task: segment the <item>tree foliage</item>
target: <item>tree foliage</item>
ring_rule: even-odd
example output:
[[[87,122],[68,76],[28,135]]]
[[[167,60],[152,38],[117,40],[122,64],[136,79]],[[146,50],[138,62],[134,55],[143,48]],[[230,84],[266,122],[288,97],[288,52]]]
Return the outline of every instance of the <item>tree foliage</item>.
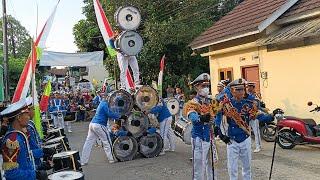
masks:
[[[29,54],[31,50],[31,38],[28,32],[25,27],[20,24],[20,22],[13,17],[9,15],[7,16],[8,40],[8,50],[9,56],[11,56],[15,58],[26,58]],[[2,43],[3,41],[3,33],[2,28],[1,28],[0,33],[1,37],[0,38]],[[1,27],[2,27],[2,18],[0,22]]]
[[[192,51],[188,46],[189,43],[229,11],[241,1],[237,0],[120,0],[114,1],[100,0],[104,9],[108,19],[114,27],[116,26],[113,16],[118,7],[128,5],[134,5],[140,9],[142,16],[142,23],[137,31],[140,33],[144,40],[144,44],[143,49],[138,56],[138,60],[142,81],[147,84],[151,84],[152,80],[157,80],[159,71],[159,65],[161,57],[165,54],[167,58],[166,59],[164,77],[164,88],[169,84],[173,85],[177,84],[185,88],[189,81],[204,72],[209,72],[209,64],[207,58],[203,58],[199,56],[191,56]],[[107,51],[96,21],[92,0],[84,0],[85,5],[83,8],[83,13],[87,18],[79,21],[74,27],[73,31],[75,38],[75,42],[81,51],[89,51],[102,50]],[[117,64],[105,53],[106,60],[105,64],[108,71],[113,72]]]

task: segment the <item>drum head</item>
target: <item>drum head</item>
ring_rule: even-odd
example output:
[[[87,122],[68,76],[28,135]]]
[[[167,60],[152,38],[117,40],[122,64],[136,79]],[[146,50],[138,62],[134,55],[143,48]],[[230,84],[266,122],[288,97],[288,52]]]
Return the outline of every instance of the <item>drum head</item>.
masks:
[[[141,22],[141,15],[139,11],[136,7],[131,6],[128,6],[124,7],[119,7],[115,14],[115,21],[122,30],[134,30],[138,28]]]
[[[154,157],[159,155],[163,148],[163,141],[161,137],[158,133],[153,133],[155,134],[149,134],[140,138],[139,147],[139,152],[145,157],[149,158]]]
[[[58,138],[51,139],[44,143],[46,144],[50,144],[58,142],[64,139],[64,136],[60,136],[62,137],[56,137]]]
[[[158,104],[159,98],[156,90],[153,88],[147,85],[143,85],[145,86],[140,87],[136,94],[135,95],[136,104],[142,111],[149,110]]]
[[[144,114],[143,113],[138,111],[134,111],[128,116],[127,120],[126,120],[121,124],[130,132],[131,132],[134,137],[139,137],[143,135],[143,133],[147,131],[149,123],[148,117]]]
[[[51,149],[52,148],[56,148],[61,144],[59,143],[54,143],[56,144],[52,144],[44,146],[42,147],[44,148]]]
[[[74,171],[62,171],[60,172],[54,173],[48,176],[48,179],[53,180],[74,180],[83,179],[84,175],[80,172]]]
[[[142,38],[137,32],[133,31],[124,31],[126,32],[122,32],[116,40],[115,42],[116,46],[116,48],[118,48],[126,55],[130,56],[134,56],[138,54],[142,49],[143,45],[143,40]]]
[[[168,99],[166,104],[169,111],[170,111],[171,115],[175,115],[178,114],[178,113],[180,109],[179,105],[179,101],[177,99],[173,98],[170,98]]]
[[[111,110],[111,111],[119,113],[122,115],[128,115],[131,111],[133,107],[133,100],[131,95],[126,91],[121,89],[121,90],[114,91],[109,94],[107,99],[109,106],[109,107]]]
[[[132,160],[135,156],[138,150],[138,146],[137,142],[134,137],[123,136],[125,137],[120,137],[116,138],[113,144],[113,153],[116,158],[120,161],[127,161]]]
[[[74,155],[75,154],[79,152],[77,151],[66,151],[64,152],[58,153],[53,155],[53,158],[62,158]]]

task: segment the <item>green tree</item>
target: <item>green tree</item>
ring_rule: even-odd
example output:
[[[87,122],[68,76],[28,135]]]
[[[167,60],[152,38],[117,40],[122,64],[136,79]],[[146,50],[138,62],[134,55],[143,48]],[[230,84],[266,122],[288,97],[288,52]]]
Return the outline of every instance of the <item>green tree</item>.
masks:
[[[9,56],[11,56],[15,58],[26,58],[29,54],[31,50],[31,38],[28,32],[25,27],[20,24],[20,22],[13,17],[9,15],[7,16],[8,24],[7,23],[8,31],[8,48]],[[0,35],[1,42],[3,42],[3,38],[2,34],[3,32],[1,28],[0,32],[1,37]],[[0,22],[1,27],[2,27],[2,18]]]
[[[150,84],[152,80],[157,80],[159,71],[159,65],[162,55],[166,53],[166,63],[164,75],[164,88],[169,84],[174,85],[178,84],[187,90],[187,84],[189,80],[194,78],[201,73],[205,72],[209,72],[209,64],[207,59],[199,56],[191,56],[192,51],[188,46],[189,43],[212,24],[232,9],[235,5],[239,3],[239,0],[153,0],[126,0],[108,1],[100,0],[108,18],[108,19],[115,28],[115,23],[112,17],[117,8],[124,5],[131,4],[139,8],[141,12],[143,21],[138,30],[144,40],[144,46],[142,51],[138,56],[138,60],[141,76],[143,83]],[[83,13],[87,18],[79,21],[74,27],[73,31],[75,38],[75,42],[81,51],[86,51],[103,50],[106,52],[106,48],[98,27],[94,13],[93,2],[90,0],[84,0],[85,5],[83,9]],[[110,58],[107,53],[104,55],[107,60],[105,63],[108,71],[113,72],[116,65],[115,61]]]

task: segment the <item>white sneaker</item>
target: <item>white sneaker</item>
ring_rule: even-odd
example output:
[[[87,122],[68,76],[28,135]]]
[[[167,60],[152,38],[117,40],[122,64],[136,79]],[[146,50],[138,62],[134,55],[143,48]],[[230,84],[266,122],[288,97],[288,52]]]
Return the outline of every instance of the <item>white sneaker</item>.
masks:
[[[81,163],[81,166],[85,166],[89,163]]]
[[[72,130],[68,130],[69,133],[72,133]]]
[[[163,151],[159,154],[160,156],[165,155],[165,151]]]
[[[257,148],[252,152],[257,153],[261,151],[261,148]]]
[[[110,165],[111,164],[115,163],[115,161],[113,160],[109,160]]]
[[[170,152],[175,152],[175,149],[169,149]]]

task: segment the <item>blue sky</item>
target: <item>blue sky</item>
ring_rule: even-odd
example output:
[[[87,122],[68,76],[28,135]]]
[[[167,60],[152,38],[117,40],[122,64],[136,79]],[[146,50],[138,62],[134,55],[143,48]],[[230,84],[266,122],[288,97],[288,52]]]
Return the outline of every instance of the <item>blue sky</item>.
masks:
[[[81,19],[86,18],[82,14],[83,0],[61,0],[57,9],[56,14],[46,45],[48,50],[54,51],[67,52],[76,52],[77,48],[74,42],[74,38],[72,33],[72,29],[75,24]],[[32,37],[36,37],[37,7],[38,2],[38,33],[40,32],[45,22],[51,13],[58,0],[7,0],[7,13],[13,16],[20,21],[23,26],[27,29]],[[2,3],[1,6],[1,15],[2,13]]]

